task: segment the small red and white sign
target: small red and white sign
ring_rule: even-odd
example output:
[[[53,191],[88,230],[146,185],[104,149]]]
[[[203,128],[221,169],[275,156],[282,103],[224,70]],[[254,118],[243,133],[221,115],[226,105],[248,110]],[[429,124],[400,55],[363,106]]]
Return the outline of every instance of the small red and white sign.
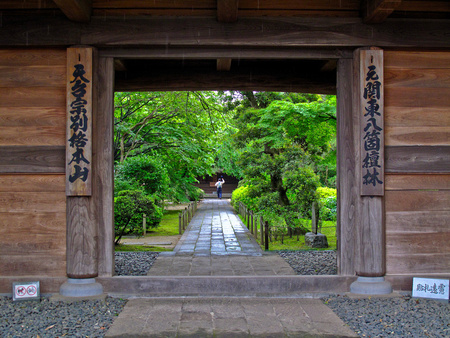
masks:
[[[40,295],[40,288],[39,281],[35,282],[14,282],[13,285],[13,301],[20,300],[26,300],[39,299]]]

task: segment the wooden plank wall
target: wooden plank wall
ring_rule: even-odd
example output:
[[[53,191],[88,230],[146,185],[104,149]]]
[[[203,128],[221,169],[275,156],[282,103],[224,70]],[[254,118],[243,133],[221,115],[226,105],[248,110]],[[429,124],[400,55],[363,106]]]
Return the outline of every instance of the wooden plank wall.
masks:
[[[65,141],[66,53],[65,49],[57,50],[33,49],[0,50],[0,277],[17,276],[66,276],[66,209],[65,186]]]
[[[450,273],[450,82],[450,52],[427,52],[385,51],[385,123],[386,167],[385,190],[387,274],[429,275],[435,273]]]

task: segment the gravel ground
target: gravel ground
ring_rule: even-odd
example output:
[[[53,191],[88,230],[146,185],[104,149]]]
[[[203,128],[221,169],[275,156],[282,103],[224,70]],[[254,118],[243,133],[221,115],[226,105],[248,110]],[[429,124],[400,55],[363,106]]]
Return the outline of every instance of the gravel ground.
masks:
[[[323,299],[324,303],[328,306],[353,330],[361,337],[450,337],[450,304],[431,300],[419,299],[413,299],[408,296],[393,298],[382,298],[372,297],[364,299],[355,299],[342,295],[334,295]],[[121,299],[109,298],[104,302],[100,301],[83,301],[71,303],[57,302],[52,302],[47,298],[42,298],[41,301],[14,302],[8,297],[0,297],[0,337],[4,338],[15,337],[103,337],[116,316],[122,311],[126,301]],[[283,251],[278,253],[300,274],[336,274],[336,257],[334,251],[294,252]],[[116,272],[120,275],[145,275],[158,254],[150,252],[124,252],[116,254]]]
[[[337,268],[336,251],[326,250],[328,251],[278,251],[278,254],[285,259],[287,263],[291,266],[298,275],[337,275]]]
[[[417,299],[406,296],[398,298],[377,298],[373,297],[364,299],[354,299],[344,296],[335,296],[323,300],[345,323],[361,337],[415,337],[419,338],[428,337],[450,337],[450,305],[433,300]]]
[[[159,254],[158,252],[115,252],[115,269],[116,275],[141,276],[145,276],[148,272]]]
[[[12,302],[11,297],[0,297],[0,337],[4,338],[15,337],[42,337],[103,337],[115,318],[122,310],[126,302],[125,300],[117,299],[108,297],[105,301],[93,300],[70,303],[49,301],[49,298],[41,298],[41,301],[32,301]]]

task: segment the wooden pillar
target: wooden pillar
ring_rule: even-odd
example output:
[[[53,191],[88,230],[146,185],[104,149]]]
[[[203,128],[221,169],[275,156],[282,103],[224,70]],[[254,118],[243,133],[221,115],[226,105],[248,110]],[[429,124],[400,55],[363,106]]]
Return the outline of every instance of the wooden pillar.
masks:
[[[93,198],[95,202],[96,218],[98,229],[99,238],[98,245],[99,276],[113,276],[115,272],[114,245],[114,202],[113,198],[114,180],[113,164],[114,158],[113,150],[114,96],[114,60],[111,58],[94,58],[94,64],[95,68],[94,75],[94,108],[93,115],[94,119],[93,124],[94,135],[93,144],[94,178]]]
[[[358,89],[354,92],[356,96],[355,107],[359,116],[359,141],[360,151],[355,164],[360,172],[358,176],[360,191],[360,217],[358,229],[359,251],[360,261],[355,273],[359,276],[368,277],[380,277],[385,275],[385,236],[383,203],[384,187],[384,126],[383,122],[384,110],[383,51],[378,48],[356,50],[354,59],[355,63],[355,81]],[[370,155],[374,157],[369,159]]]
[[[94,48],[67,48],[67,127],[66,162],[67,228],[67,276],[74,279],[98,277],[98,259],[97,250],[98,230],[95,217],[96,213],[92,197],[92,178],[93,174],[92,155],[92,141],[93,71]]]
[[[378,192],[364,192],[363,184],[364,166],[363,144],[365,134],[364,129],[367,125],[367,113],[364,96],[364,90],[367,85],[367,65],[362,65],[362,57],[371,59],[371,53],[377,56],[376,67],[382,80],[382,50],[375,48],[365,48],[354,51],[353,59],[342,59],[338,61],[337,84],[337,109],[338,179],[338,226],[337,230],[338,244],[338,273],[344,275],[357,275],[363,277],[382,277],[385,273],[385,249],[384,206],[383,197],[379,195],[384,190],[377,186]],[[383,128],[381,122],[379,127]]]
[[[357,238],[357,229],[359,217],[359,191],[358,180],[359,170],[356,170],[356,161],[359,151],[358,133],[359,127],[355,120],[357,120],[356,111],[353,107],[354,78],[353,59],[339,59],[337,66],[337,198],[338,203],[337,214],[337,245],[338,253],[337,257],[338,265],[338,273],[341,275],[355,275],[356,267],[358,263],[357,248],[358,243]]]

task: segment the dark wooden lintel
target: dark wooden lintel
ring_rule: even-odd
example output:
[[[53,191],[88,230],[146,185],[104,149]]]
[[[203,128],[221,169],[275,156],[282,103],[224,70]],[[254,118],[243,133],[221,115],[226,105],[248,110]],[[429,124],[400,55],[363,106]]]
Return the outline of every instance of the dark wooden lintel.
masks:
[[[232,58],[220,58],[218,59],[217,60],[217,70],[220,71],[230,71],[231,67]]]
[[[126,76],[122,78],[116,76],[115,83],[115,91],[137,91],[186,90],[246,90],[300,92],[308,93],[329,94],[336,94],[336,83],[334,75],[326,76],[311,76],[286,72],[262,73],[247,71],[236,72],[232,71],[228,72],[206,71],[186,71],[172,73],[165,71],[149,73],[131,74],[128,72]]]
[[[117,18],[92,17],[88,25],[71,22],[62,16],[15,16],[3,14],[0,35],[1,46],[53,46],[86,44],[100,48],[108,47],[161,46],[169,48],[173,46],[184,46],[199,47],[203,46],[226,47],[270,47],[274,49],[285,47],[296,48],[334,48],[370,46],[405,48],[409,47],[450,48],[450,41],[447,36],[448,28],[448,20],[425,20],[389,19],[378,25],[366,25],[358,18],[288,18],[274,17],[242,18],[233,24],[221,23],[212,18],[135,17]]]
[[[366,23],[372,24],[375,23],[381,23],[385,21],[389,15],[391,15],[394,10],[401,4],[402,0],[363,0],[361,5],[361,9],[363,20]]]
[[[217,20],[220,22],[229,23],[237,21],[238,17],[238,4],[239,0],[217,0]]]
[[[76,22],[89,22],[91,18],[92,8],[92,0],[53,0],[55,4],[59,7],[69,20]]]
[[[312,59],[316,60],[345,59],[351,59],[353,56],[353,49],[344,47],[338,48],[303,48],[281,47],[273,48],[250,46],[252,47],[232,46],[216,46],[212,47],[206,46],[165,46],[161,47],[155,46],[150,47],[112,48],[109,47],[99,50],[99,56],[126,59],[182,59],[186,60],[193,59],[199,60],[204,59],[233,59],[237,60],[254,59],[267,59],[271,60],[280,59]]]

